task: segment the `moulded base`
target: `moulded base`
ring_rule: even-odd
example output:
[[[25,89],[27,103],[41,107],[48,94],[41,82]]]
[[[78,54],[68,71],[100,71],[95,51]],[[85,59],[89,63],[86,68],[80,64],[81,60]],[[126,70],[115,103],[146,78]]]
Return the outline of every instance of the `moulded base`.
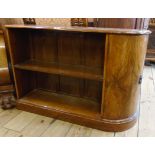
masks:
[[[112,132],[119,132],[124,131],[132,127],[133,127],[137,120],[138,114],[136,113],[132,116],[128,118],[120,120],[112,120],[102,119],[101,117],[95,118],[85,117],[81,115],[77,115],[72,113],[69,113],[64,111],[53,109],[42,108],[38,106],[32,104],[20,102],[17,101],[17,109],[18,109],[34,113],[40,114],[45,116],[50,117],[61,120],[66,121],[93,128],[105,131]]]

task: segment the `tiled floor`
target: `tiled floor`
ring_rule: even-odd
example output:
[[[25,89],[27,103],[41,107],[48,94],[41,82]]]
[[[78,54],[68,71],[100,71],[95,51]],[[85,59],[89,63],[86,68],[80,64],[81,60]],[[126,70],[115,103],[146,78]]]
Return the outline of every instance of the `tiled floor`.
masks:
[[[123,137],[150,136],[155,136],[155,66],[150,66],[152,67],[144,67],[143,80],[141,89],[140,110],[140,116],[138,121],[136,125],[132,128],[124,132],[115,132],[117,133],[111,132],[112,133],[89,128],[82,126],[54,119],[22,111],[16,109],[4,111],[0,108],[0,136],[14,137],[15,136],[21,137],[26,136],[41,136],[45,137],[56,136],[87,136],[85,137],[97,136],[102,137],[100,136],[112,137],[114,136],[119,137],[119,136]]]

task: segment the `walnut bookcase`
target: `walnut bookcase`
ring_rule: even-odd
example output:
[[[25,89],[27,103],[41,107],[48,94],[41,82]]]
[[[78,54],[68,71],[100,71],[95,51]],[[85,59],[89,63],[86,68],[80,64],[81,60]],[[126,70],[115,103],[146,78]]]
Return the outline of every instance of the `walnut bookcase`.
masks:
[[[137,118],[137,101],[139,89],[139,79],[141,75],[145,57],[147,45],[148,35],[151,31],[143,30],[112,29],[98,28],[64,27],[35,26],[6,25],[5,30],[8,43],[9,54],[11,59],[11,69],[13,70],[14,82],[16,90],[17,104],[17,108],[28,111],[52,117],[87,126],[108,131],[123,131],[133,126]]]

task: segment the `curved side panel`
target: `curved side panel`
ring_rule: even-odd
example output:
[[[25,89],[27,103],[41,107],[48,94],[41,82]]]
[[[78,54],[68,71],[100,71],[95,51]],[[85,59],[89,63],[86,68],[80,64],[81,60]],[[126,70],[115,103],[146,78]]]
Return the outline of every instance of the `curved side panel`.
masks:
[[[101,113],[103,120],[105,119],[114,122],[122,119],[127,121],[128,122],[136,120],[136,116],[135,119],[131,119],[137,112],[138,99],[139,95],[139,90],[140,86],[139,79],[142,73],[144,62],[147,47],[148,35],[116,35],[108,34],[106,40],[105,60],[104,65],[104,72],[103,93]]]

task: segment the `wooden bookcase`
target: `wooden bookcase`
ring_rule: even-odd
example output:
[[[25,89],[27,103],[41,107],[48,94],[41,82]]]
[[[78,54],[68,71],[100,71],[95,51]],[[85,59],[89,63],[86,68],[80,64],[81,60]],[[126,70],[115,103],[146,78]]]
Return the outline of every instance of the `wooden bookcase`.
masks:
[[[28,111],[72,122],[107,131],[121,131],[133,126],[137,118],[137,100],[139,84],[139,78],[141,74],[145,56],[149,31],[145,30],[127,30],[115,29],[93,28],[67,27],[33,26],[7,25],[6,28],[6,35],[9,47],[8,47],[11,60],[17,99],[17,108]]]

